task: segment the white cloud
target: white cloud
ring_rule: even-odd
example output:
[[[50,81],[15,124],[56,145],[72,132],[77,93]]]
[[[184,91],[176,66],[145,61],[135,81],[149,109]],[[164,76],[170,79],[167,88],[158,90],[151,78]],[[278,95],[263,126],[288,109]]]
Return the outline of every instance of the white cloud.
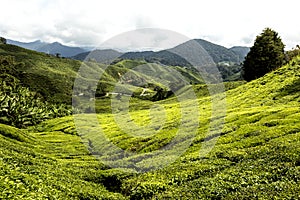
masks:
[[[125,32],[114,37],[106,41],[100,45],[100,48],[110,48],[122,50],[132,51],[137,50],[141,51],[142,50],[161,50],[171,48],[177,45],[185,42],[190,39],[185,36],[173,31],[169,31],[162,29],[142,28],[144,29],[140,29],[133,31]]]
[[[12,0],[1,2],[1,7],[6,8],[1,10],[0,17],[0,35],[9,38],[24,41],[29,41],[40,39],[48,42],[59,41],[67,44],[80,45],[98,45],[102,42],[118,34],[138,28],[159,28],[171,30],[185,35],[191,38],[203,38],[216,43],[229,47],[235,45],[252,45],[256,35],[260,33],[265,27],[270,27],[276,30],[282,38],[287,47],[290,48],[300,43],[300,26],[298,26],[298,1],[294,0],[276,1],[264,0],[266,1],[256,0],[249,1],[231,0],[209,0],[204,1],[198,0],[181,1],[171,0],[158,0],[146,1],[134,0],[122,1],[112,0],[108,1],[100,0],[29,0],[25,1],[21,0]]]

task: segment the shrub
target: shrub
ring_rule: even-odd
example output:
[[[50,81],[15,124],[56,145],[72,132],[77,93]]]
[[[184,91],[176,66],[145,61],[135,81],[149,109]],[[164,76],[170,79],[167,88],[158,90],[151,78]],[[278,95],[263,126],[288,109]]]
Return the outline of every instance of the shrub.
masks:
[[[31,125],[35,125],[39,123],[44,120],[52,118],[65,116],[71,114],[71,109],[64,104],[60,105],[49,104],[48,102],[43,101],[27,88],[20,86],[13,86],[7,85],[4,80],[0,90],[0,123],[11,125],[20,128],[24,128]]]

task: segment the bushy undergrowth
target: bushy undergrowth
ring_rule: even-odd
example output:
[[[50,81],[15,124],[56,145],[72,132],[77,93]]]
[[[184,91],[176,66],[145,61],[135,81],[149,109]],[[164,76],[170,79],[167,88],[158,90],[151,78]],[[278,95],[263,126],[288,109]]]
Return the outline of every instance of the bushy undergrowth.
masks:
[[[21,86],[7,86],[4,81],[2,87],[3,91],[0,91],[0,123],[6,124],[21,128],[26,128],[24,127],[35,125],[45,120],[64,116],[69,115],[72,113],[71,107],[64,104],[59,105],[51,104],[42,100],[42,99],[36,96],[35,93],[29,91],[29,89]]]

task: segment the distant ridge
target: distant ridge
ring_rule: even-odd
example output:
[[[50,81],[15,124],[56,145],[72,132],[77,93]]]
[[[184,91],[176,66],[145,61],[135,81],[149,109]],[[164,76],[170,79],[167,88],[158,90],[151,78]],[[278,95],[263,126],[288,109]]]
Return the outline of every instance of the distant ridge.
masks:
[[[195,39],[186,42],[177,46],[173,48],[159,51],[158,52],[150,51],[132,52],[120,53],[120,58],[124,59],[139,60],[144,60],[148,62],[158,62],[166,65],[177,66],[191,66],[184,58],[178,56],[183,54],[190,49],[193,42],[199,43],[207,52],[211,57],[216,64],[223,62],[241,63],[246,55],[249,51],[249,47],[234,47],[229,49],[220,45],[215,44],[201,39]],[[89,55],[90,58],[94,58],[96,60],[104,60],[98,56],[104,55],[98,49],[94,52],[88,52],[84,54],[73,56],[74,59],[83,60],[85,59],[84,55]],[[105,57],[114,57],[108,55],[108,50],[106,50]],[[117,51],[110,51],[115,56]]]
[[[159,51],[147,51],[131,52],[121,53],[117,51],[109,49],[103,50],[96,50],[88,52],[82,53],[72,57],[74,59],[82,61],[91,59],[101,63],[109,63],[114,62],[115,59],[118,58],[117,60],[137,60],[144,61],[152,63],[158,63],[169,66],[191,67],[193,65],[187,61],[193,59],[189,53],[190,52],[194,52],[199,50],[197,47],[195,50],[195,42],[199,44],[207,53],[213,61],[214,61],[220,72],[224,81],[241,80],[240,70],[241,72],[241,64],[249,51],[249,47],[243,47],[239,46],[233,47],[229,49],[220,45],[215,44],[201,39],[194,39],[178,45],[173,48]],[[182,57],[179,55],[185,55]]]
[[[247,54],[249,53],[250,49],[249,47],[239,46],[235,46],[229,49],[234,52],[238,55],[240,60],[243,61]]]
[[[173,48],[159,51],[157,52],[151,51],[129,52],[122,53],[115,50],[109,49],[89,51],[85,48],[77,47],[72,47],[64,45],[58,42],[50,43],[43,42],[39,40],[34,41],[26,43],[12,40],[8,39],[7,43],[19,46],[28,49],[46,53],[51,54],[59,54],[63,57],[70,57],[74,59],[83,61],[87,56],[91,59],[95,59],[97,62],[101,62],[105,63],[109,61],[113,58],[119,57],[123,59],[140,60],[144,60],[150,62],[158,62],[166,65],[179,66],[189,66],[190,64],[184,59],[172,52],[176,52],[180,54],[186,51],[190,48],[190,44],[195,41],[201,45],[207,52],[211,56],[213,60],[216,64],[223,62],[241,63],[244,59],[250,49],[249,47],[235,46],[231,48],[227,48],[202,39],[196,39],[188,41]]]
[[[46,43],[39,40],[27,43],[11,40],[8,39],[7,42],[8,44],[12,44],[18,46],[28,49],[46,53],[51,54],[59,54],[63,57],[71,57],[81,53],[86,52],[86,50],[82,48],[78,47],[71,47],[63,45],[62,44],[57,42],[51,43]]]
[[[85,60],[93,59],[97,61],[97,62],[104,63],[109,63],[113,61],[117,58],[123,54],[115,50],[110,49],[106,49],[104,50],[93,50],[95,51],[81,53],[71,57],[71,58],[82,61]]]
[[[250,47],[236,46],[229,48],[201,39],[193,39],[169,49],[158,51],[148,51],[128,52],[122,53],[116,50],[110,49],[90,50],[85,48],[75,47],[69,47],[57,42],[51,43],[46,43],[39,40],[27,43],[11,40],[7,40],[8,44],[13,44],[24,48],[54,55],[59,53],[61,57],[68,57],[73,59],[82,61],[85,60],[93,60],[99,63],[108,64],[117,62],[121,60],[133,60],[144,61],[152,63],[157,63],[169,66],[190,67],[193,65],[187,61],[192,59],[189,52],[197,51],[200,49],[193,49],[196,41],[208,54],[213,61],[214,61],[220,72],[224,81],[240,80],[241,63],[244,61],[245,57],[250,50]],[[180,56],[184,54],[184,58]]]

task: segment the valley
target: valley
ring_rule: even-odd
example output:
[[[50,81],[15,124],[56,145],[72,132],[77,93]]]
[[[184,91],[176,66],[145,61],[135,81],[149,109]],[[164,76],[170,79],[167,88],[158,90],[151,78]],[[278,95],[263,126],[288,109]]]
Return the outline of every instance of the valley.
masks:
[[[202,77],[193,69],[173,64],[163,57],[158,57],[165,52],[153,52],[141,59],[144,53],[128,53],[108,65],[91,59],[84,62],[67,58],[60,58],[44,53],[38,52],[7,44],[0,44],[1,78],[2,82],[0,96],[2,114],[6,110],[10,102],[21,102],[11,100],[19,89],[28,88],[28,96],[33,95],[43,103],[29,105],[25,100],[20,106],[28,106],[30,112],[23,113],[18,119],[25,121],[36,116],[36,124],[32,120],[22,126],[14,126],[10,120],[0,116],[0,199],[271,199],[275,197],[279,199],[300,199],[300,94],[299,90],[300,74],[300,57],[296,56],[288,63],[255,80],[247,82],[240,79],[240,69],[235,69],[242,60],[231,61],[232,52],[221,48],[225,53],[216,53],[213,59],[218,60],[219,69],[228,80],[221,86],[217,84],[205,84]],[[182,85],[178,84],[173,89],[163,86],[160,80],[165,80],[167,84],[174,82],[187,83]],[[38,104],[48,115],[38,120],[39,112],[33,109]],[[224,93],[210,92],[223,86]],[[217,46],[211,45],[211,54],[216,50]],[[142,73],[140,69],[148,69],[148,73]],[[74,80],[80,83],[74,88]],[[54,108],[60,111],[54,116]],[[64,105],[64,109],[55,107]],[[208,147],[214,143],[213,149]],[[152,75],[160,78],[155,80]],[[213,106],[214,99],[217,103]]]

